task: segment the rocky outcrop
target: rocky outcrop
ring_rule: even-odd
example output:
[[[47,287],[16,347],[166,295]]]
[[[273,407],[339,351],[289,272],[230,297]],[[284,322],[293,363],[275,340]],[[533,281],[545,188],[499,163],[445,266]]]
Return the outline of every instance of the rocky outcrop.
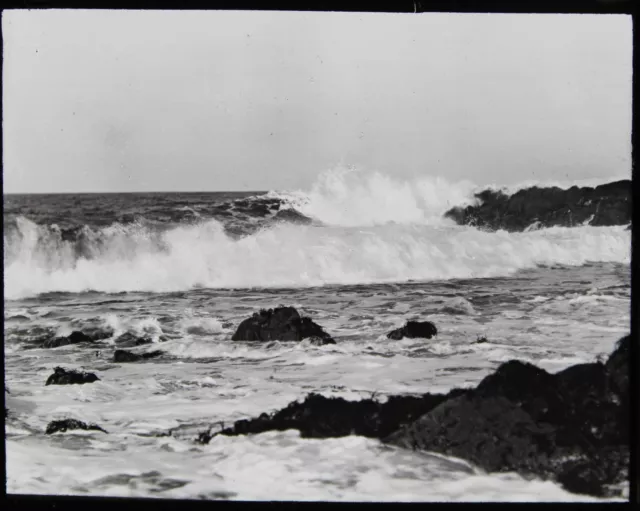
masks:
[[[121,347],[132,347],[149,344],[153,342],[151,338],[147,337],[139,337],[129,332],[126,332],[115,339],[116,344]]]
[[[323,344],[335,344],[335,340],[317,324],[307,317],[301,317],[296,309],[292,307],[278,307],[274,309],[262,310],[258,313],[254,313],[252,317],[242,321],[232,337],[232,341],[270,341],[274,340],[285,341],[300,341],[307,338],[314,338],[317,343],[319,339]]]
[[[163,352],[158,350],[150,352],[138,354],[125,350],[119,350],[114,351],[114,362],[121,363],[131,362],[135,362],[149,359],[157,357],[163,354]]]
[[[392,396],[384,404],[372,399],[367,399],[356,402],[348,401],[342,398],[330,398],[310,393],[302,403],[294,402],[282,410],[270,415],[265,413],[255,419],[237,421],[234,425],[217,433],[229,436],[245,434],[254,434],[272,430],[298,429],[304,438],[320,438],[339,437],[353,434],[368,437],[381,438],[398,429],[401,425],[411,421],[443,402],[448,396],[436,394],[426,394],[422,396]],[[207,443],[213,435],[207,432],[200,435],[200,442]],[[462,394],[466,391],[455,389],[450,395]]]
[[[630,341],[626,336],[608,360],[609,366],[599,363],[577,365],[553,375],[530,364],[514,361],[503,364],[479,384],[477,388],[458,398],[449,400],[383,440],[394,445],[437,452],[466,459],[488,471],[511,471],[558,480],[567,490],[606,496],[608,486],[624,481],[629,476],[624,468],[628,464],[629,438],[628,378],[625,386],[624,369],[614,367],[617,361],[623,360]]]
[[[64,419],[50,422],[47,426],[45,433],[48,435],[53,434],[57,432],[65,432],[69,430],[94,430],[103,432],[107,433],[104,429],[99,426],[95,424],[87,424],[81,421],[73,419]]]
[[[45,384],[46,385],[58,385],[91,383],[100,380],[95,374],[73,370],[67,370],[60,367],[56,367],[53,374],[49,376]]]
[[[445,395],[427,394],[417,397],[392,395],[385,404],[369,399],[354,402],[311,394],[301,403],[292,403],[282,410],[269,415],[265,413],[256,419],[240,420],[216,433],[203,432],[198,440],[206,444],[215,434],[232,435],[259,433],[271,430],[298,429],[303,437],[324,438],[354,434],[377,438],[391,445],[440,453],[465,459],[490,472],[516,471],[524,475],[555,480],[570,491],[608,497],[616,492],[615,487],[628,479],[629,447],[629,356],[631,340],[628,336],[620,340],[606,363],[580,364],[552,374],[529,363],[513,360],[501,365],[474,388],[466,390],[454,389]]]
[[[106,332],[98,331],[87,334],[80,331],[73,331],[70,335],[66,336],[50,338],[44,341],[43,346],[45,348],[53,348],[67,345],[83,343],[92,342],[108,338],[113,334],[110,332]]]
[[[395,340],[400,340],[403,338],[423,338],[430,339],[437,334],[437,328],[432,322],[426,321],[422,322],[408,321],[404,326],[388,333],[387,338]]]
[[[480,204],[463,207],[455,207],[445,213],[445,217],[451,218],[461,225],[469,225],[492,230],[503,229],[509,231],[523,231],[536,222],[541,227],[563,226],[568,227],[579,226],[585,224],[596,226],[627,225],[631,220],[631,180],[623,180],[594,187],[580,187],[574,186],[566,190],[556,187],[543,188],[533,187],[522,189],[510,195],[494,190],[485,190],[475,195]]]

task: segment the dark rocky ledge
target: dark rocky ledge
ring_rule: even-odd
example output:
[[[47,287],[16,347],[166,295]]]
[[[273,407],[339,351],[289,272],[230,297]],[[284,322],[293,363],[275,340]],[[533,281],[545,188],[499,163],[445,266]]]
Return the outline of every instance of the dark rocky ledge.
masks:
[[[53,374],[49,376],[45,385],[51,385],[80,384],[91,383],[100,380],[95,374],[73,370],[67,370],[60,367],[56,367]]]
[[[537,223],[541,227],[563,226],[568,227],[578,226],[587,223],[594,226],[628,225],[631,221],[631,180],[623,180],[594,187],[580,187],[574,186],[566,190],[556,187],[543,188],[533,187],[522,189],[511,195],[495,190],[485,190],[475,195],[481,204],[464,207],[455,207],[445,213],[445,217],[451,218],[461,225],[469,225],[492,230],[503,229],[509,231],[522,231]]]
[[[314,344],[335,344],[333,338],[320,326],[307,317],[302,317],[294,307],[278,307],[274,309],[262,310],[258,313],[254,313],[252,317],[242,321],[232,337],[232,341],[270,341],[274,340],[285,341],[299,341],[311,337]]]
[[[426,321],[424,322],[408,321],[404,326],[388,333],[387,338],[395,340],[400,340],[403,338],[424,338],[429,339],[436,335],[437,335],[437,328],[432,322]]]
[[[99,426],[95,424],[87,424],[81,421],[73,419],[64,419],[50,422],[47,427],[45,433],[48,435],[53,434],[57,432],[65,432],[69,430],[93,430],[100,431],[106,433],[108,433]]]
[[[569,491],[599,496],[615,496],[615,486],[628,480],[629,448],[629,354],[631,338],[627,336],[620,340],[606,363],[579,364],[553,374],[531,364],[514,360],[505,363],[481,381],[475,389],[455,389],[446,394],[425,394],[419,397],[393,395],[384,404],[370,398],[354,402],[310,393],[302,403],[295,402],[270,415],[265,413],[254,419],[236,421],[234,425],[215,433],[200,433],[199,442],[206,443],[218,434],[231,435],[259,433],[272,430],[298,429],[303,437],[324,438],[355,434],[379,439],[386,443],[406,448],[424,450],[463,458],[490,472],[516,471],[523,475],[555,480]]]
[[[102,340],[110,337],[114,334],[111,332],[106,332],[98,331],[87,334],[80,331],[73,331],[69,336],[57,337],[48,339],[43,342],[43,348],[53,348],[67,345],[91,342]]]
[[[129,362],[135,362],[149,359],[157,357],[163,354],[163,352],[159,350],[154,351],[140,354],[131,352],[126,350],[121,350],[119,349],[114,352],[114,362],[120,363]]]

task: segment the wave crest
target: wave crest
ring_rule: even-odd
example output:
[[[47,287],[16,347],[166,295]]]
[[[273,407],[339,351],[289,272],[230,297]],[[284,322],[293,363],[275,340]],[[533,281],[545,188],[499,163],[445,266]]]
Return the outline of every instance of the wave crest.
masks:
[[[357,169],[339,167],[321,174],[308,192],[271,192],[269,196],[281,199],[306,216],[314,218],[325,224],[346,227],[383,225],[388,223],[409,224],[450,225],[451,221],[442,216],[449,208],[456,206],[474,204],[477,200],[472,196],[477,186],[468,181],[451,183],[440,177],[426,177],[410,180],[398,180],[378,172],[365,173]]]
[[[5,234],[5,298],[16,299],[53,291],[80,292],[90,290],[106,292],[137,291],[169,292],[198,288],[302,287],[329,284],[349,284],[505,276],[523,268],[554,264],[579,265],[592,261],[629,263],[630,257],[630,232],[621,227],[594,227],[554,228],[522,233],[484,232],[468,227],[449,227],[426,225],[382,225],[365,228],[317,226],[282,223],[241,238],[230,237],[220,222],[214,220],[162,230],[154,230],[140,224],[120,225],[89,231],[84,240],[85,247],[80,254],[75,243],[63,240],[54,229],[38,225],[24,218],[17,218],[17,232]]]

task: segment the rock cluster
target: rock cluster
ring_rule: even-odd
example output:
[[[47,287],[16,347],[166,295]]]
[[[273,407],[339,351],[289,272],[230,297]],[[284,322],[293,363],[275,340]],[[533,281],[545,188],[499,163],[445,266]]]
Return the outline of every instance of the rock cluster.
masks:
[[[607,497],[612,486],[628,480],[629,446],[629,356],[631,337],[627,336],[620,341],[606,363],[579,364],[553,374],[528,363],[514,360],[504,363],[472,389],[455,389],[446,394],[425,394],[421,396],[391,396],[385,404],[369,399],[354,402],[311,394],[301,403],[291,403],[286,408],[269,415],[265,413],[254,419],[239,421],[215,434],[232,435],[256,433],[272,430],[298,429],[304,437],[323,438],[354,434],[377,438],[388,444],[406,448],[425,450],[463,458],[490,472],[516,471],[522,474],[552,479],[563,485],[569,491]],[[206,443],[215,436],[207,432],[200,435],[199,441]]]
[[[541,227],[563,226],[568,227],[578,226],[586,223],[593,226],[602,226],[625,225],[631,223],[631,196],[632,188],[630,180],[622,180],[594,187],[582,187],[574,186],[566,190],[556,187],[541,188],[533,187],[522,189],[510,195],[494,190],[485,190],[475,195],[480,204],[463,207],[455,207],[446,212],[444,216],[452,219],[461,225],[469,225],[492,230],[522,231],[535,224]]]

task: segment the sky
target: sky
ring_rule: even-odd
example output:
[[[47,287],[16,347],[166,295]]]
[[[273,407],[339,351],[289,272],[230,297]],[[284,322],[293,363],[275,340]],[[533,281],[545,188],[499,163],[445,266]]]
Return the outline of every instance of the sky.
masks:
[[[424,176],[507,185],[525,181],[606,179],[631,176],[632,21],[628,15],[594,15],[329,13],[325,12],[16,10],[3,12],[3,176],[5,193],[262,190],[308,189],[321,173],[342,164],[407,180]]]

